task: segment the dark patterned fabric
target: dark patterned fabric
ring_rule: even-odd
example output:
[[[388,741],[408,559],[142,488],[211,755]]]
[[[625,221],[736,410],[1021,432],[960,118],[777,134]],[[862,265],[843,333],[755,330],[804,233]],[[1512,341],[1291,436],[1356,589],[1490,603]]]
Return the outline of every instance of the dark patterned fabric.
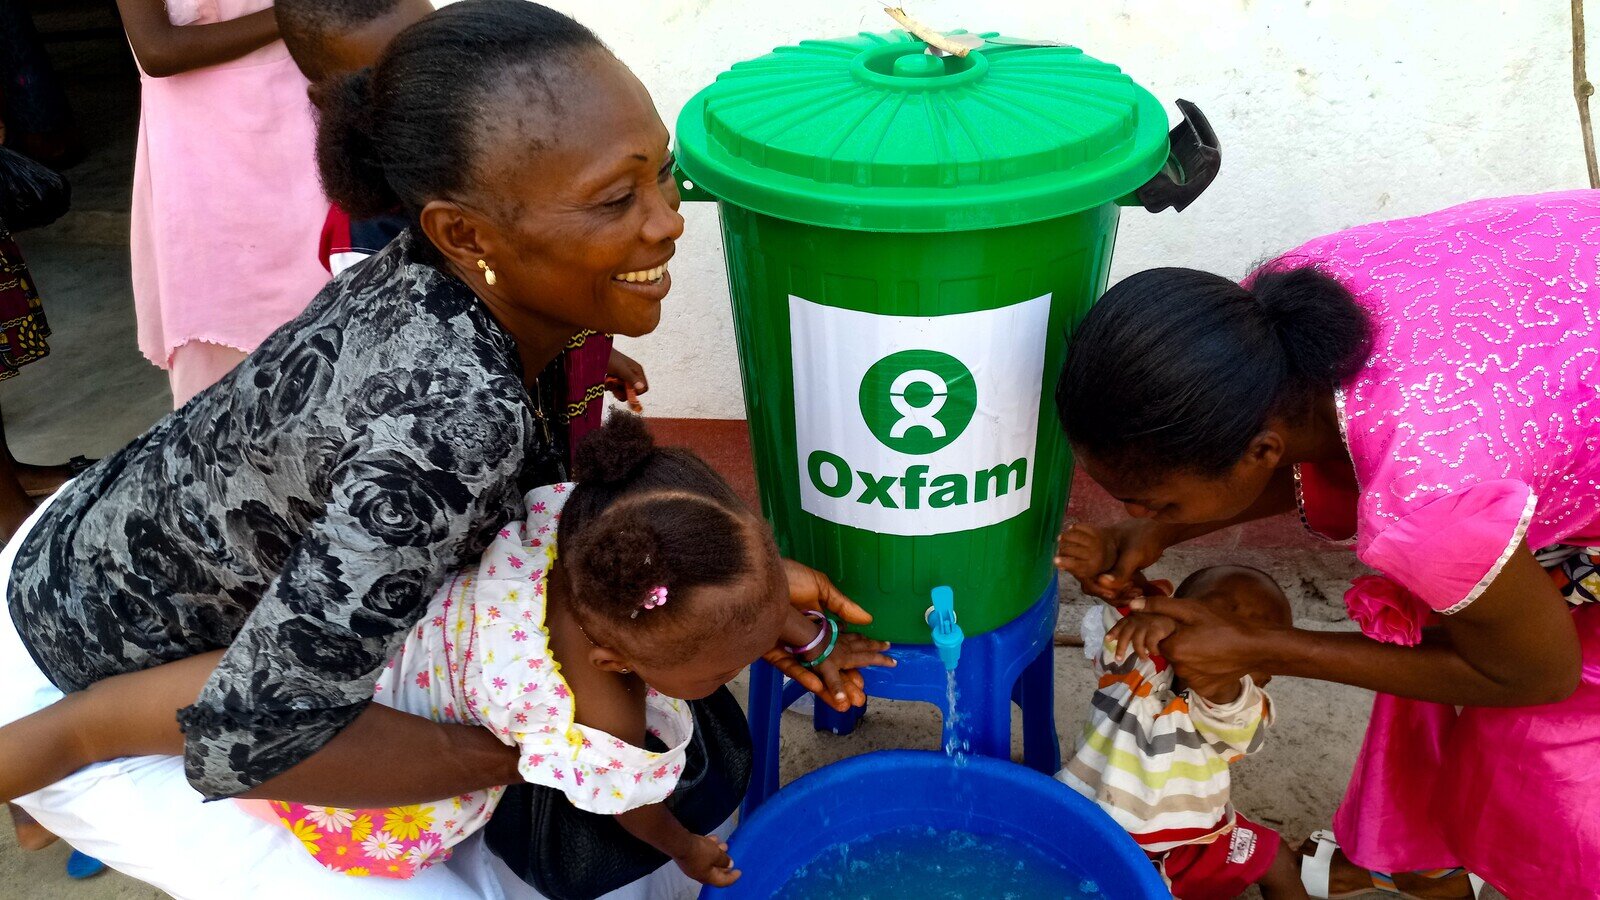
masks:
[[[564,448],[549,424],[559,420],[558,397],[525,390],[516,346],[461,282],[421,261],[409,233],[323,291],[303,314],[273,335],[234,372],[77,479],[50,507],[22,545],[10,579],[9,606],[20,633],[43,671],[63,690],[78,690],[102,678],[225,647],[229,649],[195,705],[180,712],[189,780],[209,798],[234,795],[276,775],[317,751],[368,704],[377,674],[447,573],[475,559],[504,522],[517,517],[525,489],[562,478]]]
[[[604,399],[607,393],[607,374],[613,342],[611,335],[585,329],[569,340],[563,353],[565,386],[565,400],[564,419],[566,423],[569,454],[574,453],[585,436],[599,428],[603,420]]]
[[[21,367],[45,357],[50,352],[47,340],[51,332],[31,275],[18,247],[8,230],[4,221],[0,221],[0,381],[16,375]]]

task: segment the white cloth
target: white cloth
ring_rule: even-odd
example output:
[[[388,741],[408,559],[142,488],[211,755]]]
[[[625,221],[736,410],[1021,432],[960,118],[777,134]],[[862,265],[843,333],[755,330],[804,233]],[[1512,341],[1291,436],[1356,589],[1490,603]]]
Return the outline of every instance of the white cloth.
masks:
[[[92,765],[53,785],[15,801],[45,827],[77,849],[180,900],[249,900],[253,898],[413,898],[433,900],[542,900],[539,894],[522,882],[484,846],[480,835],[462,844],[448,865],[431,867],[408,880],[353,878],[326,870],[311,857],[288,829],[251,816],[233,802],[206,803],[186,782],[180,757],[134,757]],[[31,660],[7,609],[0,612],[0,725],[8,724],[58,700],[62,695]],[[649,877],[607,896],[607,900],[688,900],[699,888],[670,863]],[[35,513],[0,554],[0,598],[4,598],[17,547],[39,515]]]

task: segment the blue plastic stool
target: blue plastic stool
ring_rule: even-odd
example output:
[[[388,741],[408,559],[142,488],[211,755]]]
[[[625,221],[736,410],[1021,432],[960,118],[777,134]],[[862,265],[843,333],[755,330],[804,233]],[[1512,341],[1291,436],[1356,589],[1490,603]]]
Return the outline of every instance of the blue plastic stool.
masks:
[[[1034,606],[1000,629],[965,639],[955,673],[958,695],[956,717],[949,716],[947,671],[931,645],[896,644],[889,654],[899,662],[897,668],[863,670],[868,696],[925,702],[938,706],[943,717],[942,746],[1009,761],[1011,757],[1011,703],[1021,706],[1023,717],[1024,763],[1031,768],[1052,775],[1060,768],[1060,750],[1054,718],[1054,635],[1058,609],[1058,586],[1055,578]],[[754,749],[753,777],[741,812],[745,818],[777,791],[779,784],[779,754],[782,714],[807,691],[760,660],[751,669],[748,714]],[[841,735],[852,733],[865,709],[840,714],[818,701],[814,715],[815,728]]]

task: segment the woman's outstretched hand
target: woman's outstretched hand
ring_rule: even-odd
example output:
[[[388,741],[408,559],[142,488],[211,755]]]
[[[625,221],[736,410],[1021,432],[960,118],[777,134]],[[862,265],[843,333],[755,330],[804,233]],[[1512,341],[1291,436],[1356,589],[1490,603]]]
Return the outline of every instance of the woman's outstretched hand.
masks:
[[[883,654],[889,647],[889,643],[871,640],[856,634],[842,633],[832,657],[814,670],[805,668],[795,656],[782,646],[763,654],[763,659],[787,677],[799,683],[840,713],[866,703],[864,684],[859,668],[866,666],[894,667],[895,661]],[[858,625],[871,624],[872,616],[842,593],[825,574],[792,560],[783,559],[791,606],[801,611],[818,611],[831,614],[845,624]]]
[[[1121,606],[1144,593],[1141,571],[1157,562],[1167,548],[1166,533],[1160,524],[1148,519],[1128,519],[1111,526],[1093,526],[1080,523],[1068,527],[1059,538],[1056,566],[1076,578],[1085,594]]]
[[[633,412],[640,414],[644,408],[638,398],[649,390],[649,384],[643,366],[635,360],[613,348],[609,357],[606,375],[605,386],[617,401],[626,403]]]

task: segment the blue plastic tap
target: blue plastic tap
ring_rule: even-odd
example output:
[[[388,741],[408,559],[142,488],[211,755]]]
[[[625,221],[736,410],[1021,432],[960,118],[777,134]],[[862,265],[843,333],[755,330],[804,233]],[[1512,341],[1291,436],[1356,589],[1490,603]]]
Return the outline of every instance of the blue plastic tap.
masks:
[[[958,664],[964,635],[958,624],[953,604],[953,590],[947,586],[939,586],[932,589],[932,606],[926,614],[926,619],[932,630],[933,643],[947,670],[953,671]]]

